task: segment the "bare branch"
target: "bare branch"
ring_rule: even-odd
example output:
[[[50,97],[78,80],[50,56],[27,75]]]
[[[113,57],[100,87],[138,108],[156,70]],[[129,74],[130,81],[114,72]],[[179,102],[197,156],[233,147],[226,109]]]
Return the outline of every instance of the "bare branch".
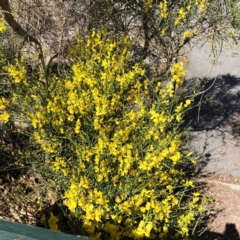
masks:
[[[13,30],[14,32],[25,40],[31,41],[40,46],[40,44],[37,39],[36,39],[27,33],[14,18],[13,14],[12,14],[10,5],[8,0],[3,0],[1,1],[0,2],[0,6],[2,9],[4,14],[4,18],[9,25]]]

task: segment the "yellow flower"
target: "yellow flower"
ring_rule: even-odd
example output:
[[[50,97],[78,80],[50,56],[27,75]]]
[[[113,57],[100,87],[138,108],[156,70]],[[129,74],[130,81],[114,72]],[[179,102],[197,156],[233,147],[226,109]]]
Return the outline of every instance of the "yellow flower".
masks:
[[[103,178],[103,174],[102,176],[101,174],[97,176],[97,180],[98,182],[102,182]]]
[[[169,85],[167,89],[167,91],[170,97],[173,97],[174,93],[174,87],[171,85]]]
[[[164,19],[166,19],[168,16],[168,2],[169,1],[165,0],[159,4],[160,12],[160,16]]]
[[[206,0],[203,0],[199,1],[201,0],[196,0],[195,3],[197,5],[199,5],[199,9],[202,10],[206,7],[204,6],[207,5],[207,6],[211,3],[206,2]]]
[[[104,212],[104,210],[100,208],[98,208],[94,210],[95,212],[95,219],[97,222],[101,222],[101,217],[103,216]]]
[[[176,20],[175,21],[175,25],[181,24],[180,23],[181,21],[185,21],[186,19],[187,12],[183,9],[185,8],[180,8],[178,12],[178,16]]]
[[[9,101],[3,97],[0,99],[0,110],[4,110],[6,107],[7,106],[9,105]]]
[[[196,197],[200,196],[200,193],[199,192],[195,192],[192,194]]]
[[[118,195],[115,199],[116,204],[117,203],[120,203],[121,201],[120,197]]]
[[[187,31],[185,31],[183,35],[183,39],[185,39],[189,37],[190,35],[191,37],[191,33],[188,29]]]
[[[239,35],[237,34],[236,34],[235,30],[233,30],[230,32],[230,36],[234,36],[232,37],[237,36]]]
[[[163,232],[159,234],[160,239],[161,238],[165,238],[164,237],[168,232],[168,226],[167,228],[164,224],[162,231]]]
[[[90,234],[93,234],[95,230],[95,225],[90,221],[86,221],[83,223],[83,227],[86,232]]]
[[[75,126],[75,133],[77,134],[81,133],[80,132],[81,123],[79,119],[78,118]]]
[[[193,181],[191,180],[186,180],[186,181],[183,185],[187,187],[194,187]]]
[[[192,152],[190,152],[185,156],[189,157],[194,153]]]
[[[182,108],[183,103],[182,102],[176,107],[175,111],[178,112],[179,112],[183,109]]]
[[[13,78],[16,83],[18,83],[24,80],[25,78],[26,71],[25,67],[21,66],[16,67],[12,65],[11,65],[7,68],[7,72],[8,71],[10,76]],[[20,64],[19,63],[16,59],[16,64]]]
[[[191,161],[193,164],[197,164],[196,163],[198,159],[198,157],[194,158],[192,158]]]
[[[58,222],[59,221],[58,217],[54,216],[52,212],[51,211],[51,215],[48,221],[49,226],[51,230],[55,230],[56,232],[58,229],[57,221]]]
[[[10,117],[10,116],[5,110],[4,112],[0,114],[0,121],[5,121],[3,122],[7,123]]]
[[[150,237],[150,233],[153,227],[153,226],[152,222],[151,222],[147,223],[147,225],[145,227],[145,235],[146,237]]]
[[[112,239],[119,240],[120,238],[121,232],[118,232],[119,228],[117,225],[112,224],[108,222],[107,222],[104,227],[104,231],[105,231],[109,233],[110,233],[110,238],[108,239]]]
[[[203,10],[205,6],[205,0],[202,0],[200,3],[200,10]]]
[[[189,99],[187,99],[184,105],[184,107],[187,107],[191,104],[191,100]]]
[[[170,158],[173,162],[175,164],[181,159],[181,155],[180,152],[176,152],[175,155],[174,155],[171,157]]]
[[[180,112],[176,117],[177,122],[181,122],[182,118],[182,114]]]
[[[70,198],[67,200],[67,204],[66,204],[68,207],[72,216],[74,216],[75,211],[77,204],[76,200],[72,198]]]
[[[0,33],[2,33],[6,31],[6,27],[2,19],[0,17]]]
[[[145,234],[145,230],[143,229],[144,223],[145,222],[141,220],[138,226],[138,228],[133,230],[133,236],[136,238],[143,238]]]
[[[152,1],[154,0],[146,0],[145,3],[145,12],[146,12],[150,9],[152,8]]]

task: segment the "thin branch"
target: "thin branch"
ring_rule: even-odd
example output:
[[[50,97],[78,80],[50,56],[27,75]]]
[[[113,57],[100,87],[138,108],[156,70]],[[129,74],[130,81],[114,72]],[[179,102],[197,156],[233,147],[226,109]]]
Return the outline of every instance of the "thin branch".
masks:
[[[20,25],[21,24],[17,23],[12,13],[9,2],[8,0],[1,0],[0,2],[0,6],[2,9],[4,14],[4,18],[6,21],[16,34],[24,38],[24,40],[26,39],[40,46],[40,45],[39,41],[32,36],[27,33]]]

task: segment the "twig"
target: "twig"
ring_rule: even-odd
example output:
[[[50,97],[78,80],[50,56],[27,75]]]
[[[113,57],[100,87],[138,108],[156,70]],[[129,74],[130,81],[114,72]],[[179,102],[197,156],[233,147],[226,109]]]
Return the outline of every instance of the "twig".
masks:
[[[216,76],[213,82],[209,88],[202,92],[202,94],[199,102],[200,102],[198,110],[198,124],[200,120],[200,116],[201,104],[203,96],[203,95],[213,87],[216,81],[217,77]]]
[[[184,97],[184,98],[188,98],[195,97],[199,95],[201,95],[200,102],[199,100],[200,104],[198,110],[198,124],[199,122],[200,116],[201,104],[203,96],[203,95],[213,87],[216,81],[217,77],[217,75],[214,79],[214,80],[210,87],[205,90],[200,92],[197,94],[189,95]]]

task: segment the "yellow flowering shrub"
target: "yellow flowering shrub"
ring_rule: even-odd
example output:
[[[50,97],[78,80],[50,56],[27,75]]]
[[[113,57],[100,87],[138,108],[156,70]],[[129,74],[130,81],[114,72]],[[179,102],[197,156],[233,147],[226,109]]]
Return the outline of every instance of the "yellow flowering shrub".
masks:
[[[33,127],[33,139],[39,144],[46,154],[46,162],[58,177],[63,199],[65,204],[69,210],[69,217],[75,221],[75,226],[80,232],[98,239],[124,239],[128,237],[134,239],[150,238],[155,239],[183,238],[189,235],[191,227],[203,209],[202,202],[203,196],[194,190],[194,181],[188,178],[183,169],[183,164],[192,164],[195,160],[190,153],[183,154],[182,139],[185,135],[180,128],[184,115],[191,103],[192,99],[179,100],[176,91],[180,86],[186,74],[182,63],[171,64],[171,81],[161,82],[161,79],[147,79],[144,68],[138,63],[133,63],[131,56],[131,43],[128,37],[122,37],[117,40],[109,36],[103,31],[94,32],[86,39],[79,38],[76,44],[71,46],[69,58],[72,63],[71,74],[59,76],[52,75],[46,82],[39,81],[36,76],[27,76],[23,58],[5,68],[10,74],[9,84],[16,86],[11,101],[18,106],[21,113]],[[58,220],[52,213],[48,223],[54,229],[58,229]]]
[[[187,239],[195,229],[194,224],[198,224],[198,218],[204,210],[204,196],[196,190],[194,181],[184,167],[196,163],[196,159],[191,152],[184,151],[186,130],[182,128],[184,114],[191,106],[193,99],[180,98],[181,86],[186,74],[183,63],[171,63],[180,56],[182,47],[196,36],[212,39],[220,36],[224,39],[228,36],[237,37],[239,32],[231,27],[239,23],[239,11],[231,1],[205,0],[181,0],[177,1],[167,0],[158,1],[146,0],[138,1],[96,1],[96,5],[84,8],[84,0],[81,8],[88,20],[78,33],[82,36],[71,46],[67,59],[71,70],[67,72],[59,71],[57,75],[52,74],[49,68],[51,64],[42,67],[41,71],[34,67],[38,64],[32,59],[17,57],[14,63],[6,64],[6,60],[0,62],[1,73],[4,64],[4,85],[8,91],[0,96],[0,121],[5,135],[21,131],[28,139],[20,144],[11,145],[1,141],[1,151],[8,154],[6,162],[11,158],[21,167],[26,166],[26,162],[36,161],[36,167],[41,165],[49,179],[49,183],[53,179],[58,184],[56,196],[61,196],[60,202],[64,204],[63,208],[67,208],[66,214],[75,232],[99,239]],[[60,215],[51,213],[42,216],[42,223],[54,230],[63,230]],[[4,22],[0,17],[0,37],[4,36],[6,29]],[[86,29],[104,27],[107,31],[93,31],[86,37]],[[29,71],[26,62],[31,63],[34,69]],[[147,71],[137,59],[147,64]],[[16,128],[16,120],[24,123]],[[23,128],[24,124],[28,125],[25,133]],[[43,63],[45,56],[39,55]],[[63,58],[59,55],[58,60]]]

